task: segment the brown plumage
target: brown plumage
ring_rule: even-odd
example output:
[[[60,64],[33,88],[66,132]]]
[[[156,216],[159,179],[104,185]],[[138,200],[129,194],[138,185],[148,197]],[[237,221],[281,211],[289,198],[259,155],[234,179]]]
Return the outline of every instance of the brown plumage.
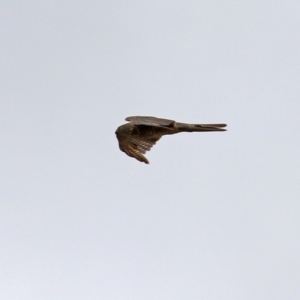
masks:
[[[172,120],[143,116],[135,116],[131,117],[127,117],[125,120],[130,122],[118,127],[115,133],[119,143],[119,148],[129,156],[147,164],[149,164],[149,162],[143,154],[150,150],[153,145],[164,135],[168,135],[183,132],[198,132],[221,131],[227,131],[222,127],[226,127],[226,124],[189,124],[176,122]]]

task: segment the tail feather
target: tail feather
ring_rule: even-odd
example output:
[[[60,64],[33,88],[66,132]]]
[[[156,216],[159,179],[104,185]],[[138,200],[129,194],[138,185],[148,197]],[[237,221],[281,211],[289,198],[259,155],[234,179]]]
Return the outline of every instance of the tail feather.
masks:
[[[179,130],[179,131],[184,132],[201,132],[220,131],[225,131],[227,130],[222,128],[228,126],[225,124],[192,124],[180,123],[176,123]]]

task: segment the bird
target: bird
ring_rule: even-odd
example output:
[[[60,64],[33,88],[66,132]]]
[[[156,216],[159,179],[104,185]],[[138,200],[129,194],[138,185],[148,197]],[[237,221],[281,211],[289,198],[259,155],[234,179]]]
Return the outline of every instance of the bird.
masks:
[[[136,159],[142,163],[149,164],[148,159],[143,154],[150,150],[162,136],[175,134],[183,132],[202,132],[225,131],[226,124],[190,124],[177,122],[173,120],[166,119],[148,116],[132,116],[125,119],[128,123],[119,126],[115,132],[119,145],[120,150],[129,156]]]

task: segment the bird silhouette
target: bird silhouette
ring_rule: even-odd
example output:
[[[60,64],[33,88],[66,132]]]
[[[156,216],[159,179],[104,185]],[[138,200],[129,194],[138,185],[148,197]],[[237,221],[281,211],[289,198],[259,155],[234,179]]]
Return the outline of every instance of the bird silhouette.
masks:
[[[130,123],[119,126],[115,132],[119,145],[120,150],[126,153],[127,155],[147,164],[149,164],[149,162],[143,154],[150,150],[163,135],[170,135],[182,132],[201,132],[222,131],[226,131],[226,129],[222,129],[228,125],[224,124],[189,124],[176,122],[172,120],[153,117],[145,116],[134,116],[124,119]]]

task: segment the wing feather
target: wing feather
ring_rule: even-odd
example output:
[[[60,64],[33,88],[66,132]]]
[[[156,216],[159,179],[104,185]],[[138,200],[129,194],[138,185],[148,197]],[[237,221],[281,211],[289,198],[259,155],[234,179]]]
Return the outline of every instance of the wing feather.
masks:
[[[175,121],[167,119],[153,117],[147,116],[130,116],[132,117],[128,117],[124,120],[129,121],[137,125],[143,125],[159,127],[162,126],[173,126],[171,125],[175,123]]]
[[[126,139],[126,144],[121,145],[123,151],[128,155],[137,159],[138,160],[147,164],[149,164],[149,162],[143,154],[150,150],[162,136],[164,134],[170,131],[166,128],[162,127],[149,126],[141,125],[136,125],[136,134],[130,135],[130,138]]]

